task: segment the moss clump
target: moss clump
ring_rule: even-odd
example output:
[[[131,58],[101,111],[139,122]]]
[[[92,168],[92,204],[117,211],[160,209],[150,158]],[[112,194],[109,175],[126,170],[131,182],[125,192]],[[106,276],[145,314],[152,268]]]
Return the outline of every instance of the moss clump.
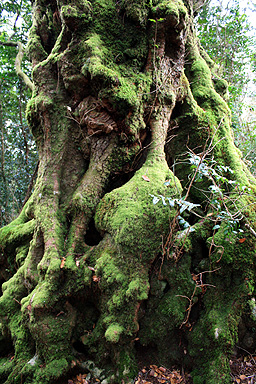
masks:
[[[119,341],[120,337],[124,330],[124,328],[118,324],[112,323],[107,329],[105,333],[105,336],[106,340],[112,343],[116,343]]]
[[[18,244],[27,242],[31,237],[33,233],[35,226],[35,220],[32,219],[26,223],[19,224],[19,220],[15,222],[14,220],[11,224],[10,224],[2,229],[0,233],[0,240],[3,248],[5,246],[8,252],[8,248],[11,249],[16,245]]]
[[[29,32],[29,41],[27,47],[27,51],[30,57],[36,57],[37,61],[41,61],[46,59],[47,55],[47,53],[43,47],[41,42],[40,38],[37,33],[37,28],[34,23]]]
[[[83,343],[93,352],[94,346],[104,336],[106,341],[102,343],[102,354],[109,354],[109,343],[117,346],[115,355],[117,367],[122,366],[118,371],[121,376],[132,376],[128,371],[131,365],[123,366],[121,355],[121,349],[128,357],[131,353],[127,340],[139,330],[138,315],[141,303],[148,298],[150,285],[148,276],[150,265],[155,258],[161,248],[162,237],[168,230],[169,217],[173,215],[168,208],[164,209],[160,205],[156,206],[152,203],[152,198],[149,194],[165,194],[176,196],[180,190],[180,184],[170,172],[165,161],[161,156],[158,160],[158,154],[156,150],[156,160],[153,155],[124,187],[118,188],[104,196],[97,208],[95,219],[96,228],[105,237],[88,255],[94,265],[96,277],[95,281],[101,292],[99,307],[101,315],[95,328],[89,336],[83,337]],[[167,179],[171,180],[171,184],[168,188],[164,183]],[[143,179],[145,173],[150,180],[149,182]],[[147,241],[150,235],[152,241]]]
[[[127,350],[124,349],[118,352],[117,373],[117,377],[119,378],[120,382],[126,382],[130,383],[136,376],[138,372],[138,369],[135,357],[132,350],[131,349]]]
[[[146,94],[149,89],[150,81],[149,77],[142,73],[136,73],[133,67],[129,68],[126,63],[125,65],[115,63],[113,59],[111,60],[113,52],[109,53],[109,48],[101,35],[93,33],[86,41],[84,47],[87,52],[87,58],[81,70],[81,73],[88,78],[88,75],[97,82],[97,79],[101,80],[105,86],[101,87],[100,94],[101,98],[108,98],[113,104],[116,109],[121,112],[123,108],[133,108],[138,107],[141,100],[142,94]],[[132,58],[138,54],[138,50],[142,49],[142,54],[138,56],[144,57],[145,52],[145,48],[138,47],[128,51],[124,50],[124,52]],[[144,40],[140,43],[143,44]]]
[[[92,19],[92,10],[91,3],[88,1],[84,0],[76,1],[76,5],[72,5],[68,4],[69,5],[63,5],[61,8],[61,16],[64,22],[68,27],[69,29],[73,31],[77,29],[79,27],[81,27],[81,23],[87,23],[91,21]]]
[[[255,247],[254,240],[248,231],[240,235],[241,238],[245,239],[245,241],[240,243],[238,234],[231,232],[227,233],[227,228],[228,222],[222,222],[220,228],[214,236],[214,242],[215,246],[213,251],[211,255],[211,261],[214,263],[219,260],[221,260],[221,263],[228,265],[232,264],[232,268],[236,270],[247,267],[250,268],[252,267],[254,263]],[[208,240],[209,244],[211,244],[213,240],[211,236]]]
[[[248,180],[244,171],[243,163],[241,161],[240,154],[234,145],[230,127],[230,112],[227,105],[220,95],[215,91],[212,75],[210,69],[204,59],[200,57],[198,52],[194,48],[194,54],[190,55],[193,61],[191,66],[187,72],[188,77],[191,82],[191,87],[192,93],[199,106],[205,110],[210,130],[215,133],[213,142],[216,144],[214,151],[220,165],[228,166],[235,171],[236,180],[243,185],[248,185]]]
[[[5,382],[10,373],[12,369],[13,363],[9,360],[11,359],[5,358],[1,358],[0,361],[0,378],[3,383]]]
[[[170,15],[174,17],[176,22],[176,26],[180,23],[180,19],[185,17],[187,14],[187,10],[185,6],[184,5],[183,1],[179,0],[176,0],[171,2],[167,0],[163,0],[165,1],[152,1],[153,5],[151,9],[154,14],[158,17],[166,17],[170,16]]]
[[[39,384],[41,384],[53,382],[67,372],[69,367],[69,363],[66,359],[62,358],[63,359],[58,359],[54,360],[46,365],[46,366],[42,368],[37,371],[35,376],[34,377],[35,382]]]
[[[145,0],[141,1],[140,1],[139,5],[138,2],[133,0],[128,2],[124,0],[122,5],[124,7],[127,17],[134,21],[135,23],[139,23],[141,26],[145,27],[147,23],[147,17],[149,13],[149,8],[147,3]]]
[[[144,346],[154,345],[160,362],[167,364],[168,358],[175,362],[180,360],[183,353],[181,342],[178,342],[181,324],[186,320],[189,304],[188,298],[191,297],[195,288],[195,283],[192,278],[190,270],[191,266],[191,259],[189,255],[185,253],[177,264],[172,260],[164,260],[163,264],[160,270],[151,275],[150,286],[150,299],[147,305],[147,312],[141,321],[141,329],[139,332],[140,343]],[[197,302],[200,289],[194,296],[193,304]]]
[[[227,383],[230,381],[228,364],[228,360],[232,353],[239,338],[238,330],[240,320],[248,299],[250,298],[254,290],[254,279],[252,275],[254,248],[250,234],[246,233],[248,243],[246,247],[240,242],[236,234],[227,234],[225,231],[225,225],[224,222],[214,235],[214,245],[211,250],[210,257],[210,265],[213,271],[211,274],[205,274],[204,280],[212,287],[207,289],[203,297],[204,309],[192,330],[188,335],[189,347],[189,353],[195,366],[200,363],[200,367],[193,370],[192,374],[194,381],[200,383],[202,377],[210,383],[221,382]],[[208,246],[213,243],[213,238],[208,238]],[[218,372],[217,379],[215,373]]]

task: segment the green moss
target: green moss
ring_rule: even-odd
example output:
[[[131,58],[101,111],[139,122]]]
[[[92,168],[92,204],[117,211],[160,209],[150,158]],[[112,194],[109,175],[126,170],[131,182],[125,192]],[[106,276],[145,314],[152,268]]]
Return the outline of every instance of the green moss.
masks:
[[[224,79],[223,79],[216,75],[212,76],[212,79],[214,87],[217,93],[221,95],[224,99],[225,100],[227,100],[228,96],[228,82]]]
[[[125,186],[117,189],[105,195],[97,208],[95,219],[96,227],[102,233],[106,234],[95,252],[95,269],[98,280],[98,286],[103,294],[100,305],[102,315],[90,339],[86,338],[91,345],[102,337],[103,330],[107,342],[118,343],[137,332],[138,328],[138,310],[140,306],[140,302],[147,299],[150,287],[148,279],[148,269],[161,248],[162,237],[168,230],[170,211],[167,207],[152,204],[152,194],[167,194],[174,197],[179,191],[179,184],[170,172],[164,159],[159,160],[157,151],[154,151],[156,159],[152,155],[148,161]],[[167,179],[171,179],[171,186],[167,187],[164,183]],[[150,179],[149,183],[143,179],[144,174]],[[117,365],[121,362],[118,357]],[[102,344],[103,350],[107,347]],[[151,241],[147,241],[150,235]]]
[[[61,8],[61,16],[66,24],[71,30],[75,30],[79,26],[81,26],[81,21],[84,22],[88,23],[91,19],[91,5],[89,1],[84,0],[76,2],[76,5],[63,5]]]
[[[11,329],[11,325],[9,325],[9,320],[14,322],[16,324],[17,319],[15,315],[16,314],[20,315],[20,305],[19,303],[22,298],[28,292],[24,284],[22,266],[15,275],[10,279],[2,285],[2,290],[3,294],[0,299],[0,306],[3,324],[7,324]],[[15,336],[15,326],[13,330]],[[17,330],[18,332],[18,327]]]
[[[46,59],[47,55],[47,54],[42,45],[40,38],[37,34],[37,28],[34,24],[30,29],[29,34],[29,40],[27,46],[27,51],[30,56],[35,58],[39,61]]]
[[[124,330],[124,328],[120,325],[117,323],[112,323],[107,329],[105,333],[105,336],[107,341],[112,343],[116,343],[119,341],[120,337]]]
[[[219,93],[218,94],[214,88],[214,84],[216,89],[220,86],[225,89],[226,84],[216,77],[212,77],[211,71],[204,59],[199,56],[198,52],[194,48],[194,54],[191,54],[192,64],[187,73],[188,77],[191,82],[191,87],[192,93],[199,106],[205,110],[205,117],[208,118],[208,125],[211,131],[216,133],[212,142],[216,145],[214,151],[220,165],[222,164],[228,166],[235,171],[236,180],[244,185],[248,185],[248,181],[244,171],[239,152],[235,147],[233,141],[230,128],[230,112],[227,105]],[[215,84],[213,82],[214,78],[216,79]]]
[[[26,223],[21,224],[17,224],[20,222],[20,219],[16,221],[14,221],[10,224],[2,228],[0,232],[0,240],[2,247],[6,247],[7,251],[8,249],[8,244],[9,246],[10,247],[15,247],[15,244],[27,242],[31,237],[33,233],[35,226],[35,220],[31,220]]]
[[[144,0],[139,3],[135,0],[136,1],[132,1],[126,2],[128,1],[123,1],[123,5],[126,12],[127,17],[134,21],[134,22],[138,23],[142,26],[145,27],[147,23],[147,18],[149,11],[147,2]]]
[[[93,33],[84,43],[84,47],[85,51],[89,54],[89,57],[97,57],[102,60],[105,59],[106,55],[108,54],[108,50],[107,49],[104,45],[103,41],[101,39],[100,35],[96,33]],[[89,63],[91,60],[86,59]],[[85,67],[84,67],[85,70],[87,68]],[[83,69],[82,68],[82,73],[83,71]]]
[[[124,274],[122,274],[118,267],[115,264],[115,260],[113,257],[113,251],[110,253],[106,251],[104,252],[103,252],[99,258],[96,263],[96,267],[97,273],[98,275],[102,275],[106,281],[107,284],[110,284],[116,281],[116,282],[121,283],[125,281],[126,279]]]
[[[149,345],[152,343],[157,346],[158,354],[165,362],[165,355],[171,353],[167,350],[172,346],[172,351],[171,356],[175,359],[179,356],[180,352],[176,345],[178,330],[187,316],[187,309],[189,306],[189,298],[191,298],[195,288],[195,284],[192,278],[190,270],[191,266],[191,259],[188,254],[184,254],[178,263],[171,260],[164,260],[160,272],[152,275],[150,283],[150,300],[147,304],[147,314],[141,321],[141,328],[139,335],[140,340],[143,345]],[[193,303],[196,303],[198,295],[200,295],[200,289],[194,295]]]
[[[131,281],[126,292],[126,296],[129,297],[134,297],[135,295],[137,296],[137,300],[146,300],[148,297],[147,290],[148,292],[149,286],[148,287],[144,285],[146,283],[141,279],[137,278],[137,279]]]
[[[138,372],[138,369],[135,357],[133,353],[130,349],[126,350],[124,347],[119,353],[117,365],[117,375],[121,383],[122,382],[127,383],[131,383],[136,376]]]
[[[205,365],[201,363],[201,368],[195,369],[192,371],[193,383],[196,384],[204,384],[207,379],[207,384],[213,384],[217,383],[230,384],[230,373],[224,373],[229,371],[229,363],[225,355],[217,350],[213,354],[215,358],[207,369],[207,374],[205,371]]]
[[[152,80],[149,74],[145,75],[144,70],[145,60],[147,56],[148,44],[146,32],[141,28],[138,29],[133,23],[128,22],[120,23],[120,16],[114,1],[94,1],[93,8],[93,14],[98,16],[93,18],[93,22],[84,35],[85,41],[80,48],[79,57],[82,57],[82,63],[81,73],[87,77],[93,79],[95,89],[101,98],[108,98],[118,112],[123,116],[127,116],[127,109],[138,107],[143,95],[145,96],[149,91],[149,87]],[[129,3],[120,5],[126,7],[128,18],[139,17],[141,24],[145,23],[142,20],[148,11],[147,6],[143,7]],[[138,82],[141,77],[147,81]],[[137,9],[136,13],[133,8]]]
[[[251,236],[249,232],[245,233],[242,233],[241,238],[245,238],[245,241],[240,243],[239,240],[239,234],[231,232],[227,232],[229,222],[222,222],[220,228],[214,236],[214,242],[215,246],[213,251],[211,255],[211,261],[214,262],[221,260],[221,264],[232,264],[232,268],[236,270],[247,267],[253,266],[254,262],[255,249],[254,240]],[[213,240],[212,238],[209,238],[207,243],[211,244]]]
[[[13,368],[13,362],[9,359],[5,357],[0,359],[0,379],[3,384],[4,382],[5,384],[6,380],[11,372],[11,371]]]
[[[245,292],[244,285],[244,280],[249,281],[245,277],[247,274],[246,270],[248,267],[244,264],[244,273],[242,274],[231,266],[227,266],[221,259],[217,265],[219,269],[209,275],[205,274],[203,280],[212,285],[207,290],[204,297],[204,311],[202,311],[200,317],[188,335],[189,345],[189,353],[197,367],[192,373],[194,379],[199,382],[199,376],[203,377],[207,383],[221,382],[228,383],[230,379],[229,374],[228,360],[238,340],[238,326],[245,303],[247,300],[247,295],[251,294],[248,289]],[[216,370],[218,374],[216,379]]]
[[[41,110],[45,111],[52,108],[54,104],[52,99],[41,93],[37,95],[33,94],[32,98],[28,101],[26,108],[26,117],[32,131],[34,137],[36,141],[39,139],[41,134],[42,134],[42,130],[40,122],[38,119],[38,111]]]
[[[26,258],[28,254],[29,249],[29,245],[28,244],[24,244],[26,245],[21,246],[16,249],[16,262],[19,267],[24,263]]]
[[[106,195],[98,207],[96,215],[96,224],[100,230],[108,231],[114,238],[116,245],[120,245],[129,253],[136,249],[137,257],[141,254],[142,262],[144,257],[151,257],[150,255],[158,249],[161,243],[161,233],[165,231],[169,221],[169,211],[167,207],[153,204],[150,195],[164,194],[168,192],[168,196],[175,196],[179,191],[179,182],[172,178],[172,187],[166,187],[164,183],[166,179],[170,178],[170,172],[165,161],[157,163],[147,164],[141,168],[131,180],[124,186]],[[153,222],[156,229],[152,234],[154,241],[147,242],[148,233],[151,232],[150,227]],[[149,184],[141,177],[145,174],[150,178]]]
[[[185,18],[187,14],[187,10],[185,6],[184,5],[183,1],[179,0],[176,0],[171,2],[167,0],[162,0],[164,1],[157,1],[157,5],[152,7],[152,11],[157,17],[158,18],[163,18],[171,16],[175,21],[176,26],[180,23],[181,19],[181,18]]]
[[[122,104],[119,103],[124,103],[124,107],[134,107],[138,106],[141,99],[142,93],[146,93],[145,85],[148,90],[149,77],[142,73],[138,74],[134,73],[134,69],[126,66],[128,65],[117,65],[114,61],[110,61],[112,54],[102,40],[101,36],[94,33],[85,41],[85,49],[88,53],[86,54],[89,56],[83,66],[81,71],[83,75],[101,79],[105,85],[105,89],[102,89],[100,93],[101,97],[108,97],[118,109],[122,108]],[[133,57],[137,53],[137,49],[133,49],[134,53],[131,50],[125,53]],[[144,49],[143,52],[141,56],[144,56]]]
[[[205,110],[209,110],[218,117],[222,113],[226,115],[230,114],[228,107],[224,101],[218,93],[214,90],[212,80],[211,72],[207,64],[202,58],[198,57],[193,62],[190,69],[192,76],[197,78],[198,82],[191,85],[193,95],[201,107],[202,106]]]
[[[67,372],[69,367],[69,363],[66,359],[62,358],[63,359],[58,359],[54,360],[46,365],[45,367],[38,370],[35,375],[34,379],[36,383],[41,384],[50,383],[57,379]]]

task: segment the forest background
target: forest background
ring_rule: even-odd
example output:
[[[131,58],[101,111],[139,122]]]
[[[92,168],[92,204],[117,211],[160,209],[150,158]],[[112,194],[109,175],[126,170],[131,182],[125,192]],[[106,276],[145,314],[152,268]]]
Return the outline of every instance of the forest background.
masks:
[[[29,0],[3,0],[0,5],[0,227],[9,223],[17,216],[32,190],[34,181],[36,177],[38,157],[36,147],[26,121],[26,104],[31,95],[31,91],[27,88],[22,79],[18,77],[15,68],[15,62],[18,51],[18,41],[25,48],[31,23],[31,4]],[[197,19],[197,28],[200,41],[212,60],[218,65],[218,74],[229,82],[228,90],[229,94],[228,103],[232,113],[232,125],[235,143],[242,153],[244,160],[252,173],[256,175],[256,85],[255,79],[256,65],[256,55],[255,51],[256,41],[255,28],[251,23],[256,12],[256,3],[236,0],[208,0],[198,14]],[[29,76],[31,68],[24,49],[24,55],[22,63],[22,71]]]

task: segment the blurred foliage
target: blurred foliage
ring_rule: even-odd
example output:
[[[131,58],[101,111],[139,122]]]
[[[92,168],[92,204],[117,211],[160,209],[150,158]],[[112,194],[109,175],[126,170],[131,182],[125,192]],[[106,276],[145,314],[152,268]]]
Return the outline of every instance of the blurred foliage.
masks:
[[[29,91],[18,77],[15,71],[15,59],[18,48],[9,46],[0,45],[0,156],[0,226],[7,224],[19,213],[26,195],[29,184],[37,162],[37,154],[35,145],[27,124],[25,116],[25,111],[27,100],[31,96]],[[2,0],[0,6],[0,42],[13,41],[21,41],[25,46],[32,19],[30,2],[27,0],[22,0],[18,2],[14,0],[10,1]],[[31,71],[29,61],[25,58],[22,64],[23,71],[29,75]]]
[[[245,161],[253,173],[256,174],[256,95],[255,86],[256,60],[255,49],[256,45],[255,30],[250,23],[249,13],[251,16],[256,10],[256,4],[250,1],[247,7],[242,7],[240,0],[231,0],[224,2],[220,0],[211,1],[207,0],[197,19],[197,26],[199,38],[203,47],[211,58],[218,66],[219,75],[226,79],[229,84],[229,104],[232,114],[232,124],[235,142],[238,147],[242,152]]]

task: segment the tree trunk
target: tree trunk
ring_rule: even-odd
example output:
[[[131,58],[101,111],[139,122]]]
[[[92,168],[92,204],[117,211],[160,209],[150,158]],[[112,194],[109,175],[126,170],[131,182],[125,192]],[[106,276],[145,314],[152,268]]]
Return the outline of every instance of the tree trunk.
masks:
[[[27,118],[37,144],[39,155],[38,177],[33,193],[16,220],[0,230],[2,295],[0,302],[2,336],[0,340],[1,359],[0,372],[1,383],[64,383],[76,372],[89,372],[106,383],[128,383],[136,376],[138,366],[149,363],[183,367],[192,372],[193,383],[230,383],[229,360],[238,347],[253,351],[256,344],[254,287],[255,275],[255,182],[246,169],[234,144],[230,128],[230,114],[224,99],[227,84],[218,77],[214,65],[200,47],[193,28],[193,15],[201,2],[193,0],[132,0],[128,1],[82,0],[34,0],[33,5],[33,22],[28,47],[33,66],[34,92],[27,108]]]

